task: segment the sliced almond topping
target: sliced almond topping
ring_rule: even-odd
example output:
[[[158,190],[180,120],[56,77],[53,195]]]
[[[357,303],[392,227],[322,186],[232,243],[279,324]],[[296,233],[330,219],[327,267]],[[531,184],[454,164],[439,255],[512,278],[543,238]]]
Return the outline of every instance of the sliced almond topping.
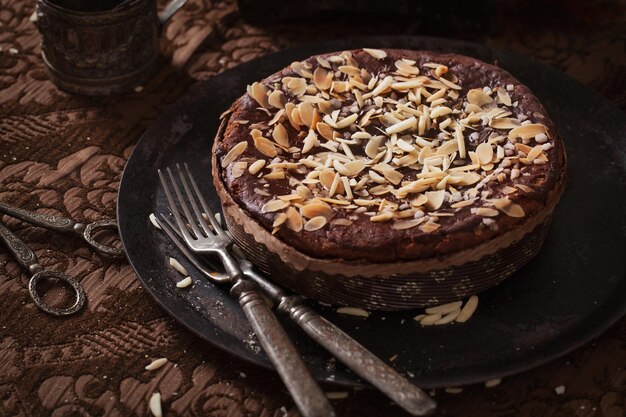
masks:
[[[368,316],[369,318],[369,312],[360,308],[352,307],[341,307],[337,309],[337,313],[367,318]]]
[[[484,207],[480,207],[476,209],[476,214],[480,216],[487,217],[494,217],[498,215],[498,210],[493,209]]]
[[[311,203],[313,204],[308,204],[304,206],[300,209],[302,216],[310,219],[316,217],[321,216],[327,218],[331,218],[333,215],[333,209],[329,206],[325,204],[319,203]]]
[[[324,138],[328,140],[333,140],[334,138],[335,131],[327,124],[323,122],[319,122],[318,124],[317,122],[316,128],[319,134]]]
[[[275,146],[270,140],[265,138],[262,136],[255,136],[254,139],[254,144],[256,149],[265,156],[273,158],[277,155],[277,151]]]
[[[246,170],[247,166],[247,162],[236,162],[233,166],[231,171],[234,178],[237,178],[241,177]]]
[[[465,304],[456,318],[455,321],[460,322],[465,322],[473,315],[477,308],[478,304],[478,296],[472,295]]]
[[[512,139],[519,137],[523,139],[528,139],[533,138],[537,135],[541,133],[547,133],[547,129],[545,125],[541,124],[526,124],[528,125],[523,125],[513,129],[509,133],[507,138]]]
[[[273,133],[272,131],[272,136],[276,142],[276,143],[285,148],[289,148],[289,139],[287,131],[284,126],[280,123],[278,123],[274,128]]]
[[[264,204],[261,209],[261,212],[265,213],[269,213],[278,211],[283,209],[289,206],[290,205],[288,201],[284,201],[279,199],[275,200],[271,200]]]
[[[230,149],[230,150],[222,160],[221,164],[222,168],[226,167],[232,162],[238,158],[247,148],[248,144],[246,141],[241,141]]]
[[[314,72],[313,76],[313,80],[316,87],[323,91],[327,90],[331,87],[333,80],[333,73],[330,71],[326,71],[323,67],[318,67]]]
[[[287,216],[286,224],[288,228],[296,232],[302,231],[303,223],[302,218],[294,207],[291,206],[287,208],[286,214]]]
[[[320,229],[326,225],[327,221],[326,217],[320,216],[316,216],[307,221],[304,225],[304,230],[309,231],[315,231]]]
[[[512,102],[510,97],[508,93],[503,89],[498,87],[497,92],[498,98],[501,103],[507,106],[511,106]]]
[[[395,133],[399,133],[409,129],[415,128],[417,124],[417,120],[415,116],[409,118],[400,122],[394,124],[394,125],[390,126],[385,129],[386,133],[390,135]]]
[[[377,49],[363,48],[363,50],[374,58],[378,60],[385,59],[383,58],[387,57],[387,53],[383,50]]]
[[[375,158],[378,152],[378,148],[380,147],[383,142],[385,138],[384,136],[375,136],[370,139],[367,144],[365,148],[365,152],[367,156],[371,158]]]
[[[260,106],[264,108],[268,108],[269,106],[267,93],[268,93],[267,87],[261,83],[256,82],[249,86],[248,87],[248,93]]]
[[[314,130],[310,129],[308,134],[305,138],[303,143],[302,152],[304,154],[310,151],[317,143],[317,135]]]
[[[542,154],[543,150],[541,146],[542,145],[537,145],[530,150],[527,155],[527,159],[531,160],[535,160],[537,158]]]
[[[489,126],[495,129],[513,129],[521,126],[521,122],[515,118],[495,118],[490,121]]]
[[[403,230],[412,228],[417,226],[424,222],[426,220],[426,216],[421,218],[404,220],[398,220],[393,223],[392,228],[398,230]]]
[[[276,90],[271,93],[270,93],[268,97],[268,104],[276,108],[283,109],[286,101],[283,92],[280,90]]]
[[[278,213],[274,218],[273,224],[272,227],[275,228],[280,226],[287,221],[287,214],[285,213]]]
[[[426,233],[431,233],[435,231],[440,228],[440,225],[431,221],[429,221],[421,226],[420,225],[420,230],[421,230]]]
[[[371,222],[382,222],[387,221],[393,218],[394,216],[392,212],[383,212],[383,213],[370,217]]]
[[[485,105],[493,102],[493,99],[488,95],[481,89],[472,89],[468,91],[467,96],[468,102],[481,107]]]
[[[336,127],[337,129],[341,129],[346,128],[353,124],[357,119],[359,114],[355,113],[341,120],[336,123]]]
[[[493,157],[493,149],[489,143],[480,143],[476,149],[476,152],[479,160],[481,164],[489,164]]]
[[[439,209],[442,205],[445,199],[445,190],[441,190],[437,191],[429,191],[424,193],[428,199],[428,201],[424,206],[430,211],[435,211]]]
[[[385,178],[386,179],[393,184],[396,185],[400,184],[404,176],[403,174],[397,171],[393,168],[390,166],[387,166],[383,167],[382,172]]]

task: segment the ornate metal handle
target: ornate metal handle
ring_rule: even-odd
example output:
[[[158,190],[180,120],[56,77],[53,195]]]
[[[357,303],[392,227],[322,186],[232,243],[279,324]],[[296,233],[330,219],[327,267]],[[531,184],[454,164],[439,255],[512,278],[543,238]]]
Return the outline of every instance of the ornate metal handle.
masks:
[[[118,223],[114,220],[104,220],[91,223],[86,226],[82,234],[86,242],[95,249],[100,252],[107,255],[118,258],[124,257],[125,253],[123,249],[101,243],[95,239],[95,231],[101,229],[112,229],[119,233],[118,228]],[[80,233],[80,229],[76,231]]]
[[[357,374],[374,385],[400,406],[410,413],[416,416],[423,416],[432,413],[436,407],[436,402],[429,397],[425,392],[411,383],[390,366],[385,363],[336,326],[318,314],[308,306],[297,296],[288,296],[283,299],[278,308],[288,314],[312,338]]]
[[[250,281],[240,278],[231,289],[231,293],[237,298],[261,344],[286,386],[304,417],[330,417],[335,416],[335,412],[320,388],[310,374],[298,352],[271,310],[257,290],[257,286]]]
[[[76,224],[73,220],[63,217],[37,213],[10,205],[4,202],[0,202],[0,212],[1,212],[29,223],[53,230],[64,231],[73,231]]]
[[[32,274],[41,271],[41,267],[35,254],[26,244],[1,223],[0,224],[0,237],[14,256],[18,263]]]

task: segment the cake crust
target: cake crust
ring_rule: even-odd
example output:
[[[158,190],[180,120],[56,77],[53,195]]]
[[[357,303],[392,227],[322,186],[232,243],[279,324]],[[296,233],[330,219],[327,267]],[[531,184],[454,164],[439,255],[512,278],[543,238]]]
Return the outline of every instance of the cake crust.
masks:
[[[320,229],[276,227],[277,211],[267,211],[267,204],[280,196],[293,195],[297,185],[306,177],[306,173],[288,172],[285,178],[265,178],[273,158],[263,153],[264,148],[251,137],[251,132],[256,126],[263,127],[276,115],[276,109],[263,109],[252,91],[235,102],[224,119],[213,148],[213,171],[214,183],[223,201],[231,200],[241,214],[261,226],[254,233],[265,231],[294,249],[311,258],[383,263],[420,260],[449,255],[484,244],[549,214],[560,197],[565,183],[565,152],[557,131],[542,105],[529,89],[504,70],[468,57],[452,54],[440,54],[424,51],[384,50],[384,58],[378,59],[370,52],[355,50],[349,53],[349,62],[373,75],[393,72],[395,62],[404,59],[414,61],[421,74],[438,71],[436,65],[443,66],[460,88],[456,99],[450,97],[444,104],[454,110],[464,111],[469,90],[487,88],[496,96],[495,90],[505,91],[511,106],[501,105],[512,114],[507,117],[544,126],[547,139],[541,149],[542,161],[501,165],[504,157],[492,164],[483,164],[477,171],[497,178],[486,182],[477,191],[479,199],[464,207],[453,208],[452,194],[446,194],[446,202],[439,211],[421,207],[422,216],[410,219],[426,218],[417,227],[403,228],[391,227],[397,220],[375,222],[370,214],[335,208]],[[333,53],[310,58],[299,65],[291,66],[263,80],[262,84],[269,90],[284,81],[286,77],[301,78],[304,67],[312,74],[325,61],[340,54]],[[477,146],[493,138],[494,133],[506,135],[511,129],[497,129],[481,124],[463,132],[465,151],[477,153]],[[308,128],[296,129],[283,117],[283,125],[288,135],[290,146],[303,149]],[[236,160],[247,161],[245,168],[224,160],[232,149],[242,142],[248,143]],[[391,195],[376,198],[377,204],[384,199],[390,204],[401,206],[424,190],[404,198]],[[533,139],[520,141],[516,151],[542,146]],[[267,161],[264,167],[254,175],[250,173],[251,165],[260,160]],[[416,180],[415,174],[408,168],[402,170],[404,183]],[[347,115],[346,109],[354,109],[355,101],[345,100],[339,109]],[[260,130],[264,138],[272,138],[273,126]],[[420,136],[433,138],[438,129],[432,128]],[[513,206],[520,209],[523,215],[505,213]],[[329,150],[317,146],[309,151],[311,155]],[[473,188],[471,184],[452,188],[461,192]],[[438,197],[437,189],[427,189],[431,196]],[[519,175],[510,175],[513,169],[519,169]],[[287,101],[297,98],[285,94]],[[350,225],[340,225],[342,218]],[[436,224],[433,228],[423,227],[427,224]],[[466,155],[466,163],[474,162]],[[414,132],[401,132],[409,136]],[[345,129],[352,135],[356,132]]]

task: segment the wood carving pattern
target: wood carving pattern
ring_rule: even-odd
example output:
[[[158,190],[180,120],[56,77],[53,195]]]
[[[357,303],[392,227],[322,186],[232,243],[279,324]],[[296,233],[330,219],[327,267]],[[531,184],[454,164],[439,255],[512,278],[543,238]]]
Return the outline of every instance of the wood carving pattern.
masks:
[[[3,216],[2,220],[34,249],[45,268],[63,271],[80,280],[90,298],[87,308],[79,315],[60,322],[39,312],[28,299],[25,273],[3,249],[0,254],[0,416],[146,416],[150,394],[161,391],[166,416],[293,417],[299,415],[276,375],[241,361],[202,342],[168,318],[140,286],[128,263],[102,258],[73,236],[31,227]],[[160,47],[172,64],[165,67],[138,93],[115,98],[88,99],[61,92],[51,83],[40,58],[39,34],[29,18],[34,11],[35,1],[3,0],[0,18],[0,199],[46,214],[70,217],[84,223],[114,216],[117,189],[123,166],[135,143],[148,124],[193,83],[264,54],[301,42],[369,34],[426,34],[408,21],[380,23],[345,17],[254,26],[240,19],[235,1],[190,0],[166,28]],[[460,394],[437,393],[441,416],[547,416],[589,416],[624,417],[626,410],[626,322],[625,318],[594,342],[561,359],[524,374],[508,378],[495,388],[469,387]],[[553,7],[585,7],[584,24],[575,25],[567,19],[512,20],[495,11],[493,35],[455,31],[447,25],[445,36],[484,42],[547,62],[601,91],[622,109],[626,109],[626,39],[617,16],[624,15],[623,3],[616,2],[610,14],[599,8],[603,1],[580,2],[581,6],[554,0]],[[362,390],[335,404],[339,415],[373,417],[405,415],[380,394]],[[170,363],[156,371],[145,371],[144,366],[157,357],[167,357]],[[538,8],[519,0],[501,10],[524,6],[535,13]],[[567,391],[558,396],[553,388],[564,384]]]

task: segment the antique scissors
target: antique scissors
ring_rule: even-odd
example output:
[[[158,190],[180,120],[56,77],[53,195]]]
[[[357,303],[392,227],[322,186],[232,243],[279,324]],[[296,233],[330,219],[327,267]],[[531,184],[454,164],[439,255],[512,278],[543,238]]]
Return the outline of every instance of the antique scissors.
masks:
[[[32,275],[28,284],[28,291],[36,306],[43,311],[54,316],[65,316],[73,314],[80,310],[83,306],[85,302],[85,293],[79,282],[63,273],[54,271],[46,271],[41,267],[35,254],[28,246],[0,222],[0,239],[5,243],[20,265],[24,267]],[[71,307],[65,308],[58,308],[46,304],[37,291],[37,286],[40,281],[46,278],[56,278],[68,284],[73,290],[75,294],[75,302]]]
[[[68,218],[37,213],[16,207],[0,201],[0,212],[32,224],[52,230],[64,232],[74,232],[82,236],[87,243],[99,252],[114,257],[124,257],[124,250],[98,242],[94,237],[97,230],[102,229],[112,229],[118,232],[118,226],[116,220],[104,220],[86,224],[80,223]]]

